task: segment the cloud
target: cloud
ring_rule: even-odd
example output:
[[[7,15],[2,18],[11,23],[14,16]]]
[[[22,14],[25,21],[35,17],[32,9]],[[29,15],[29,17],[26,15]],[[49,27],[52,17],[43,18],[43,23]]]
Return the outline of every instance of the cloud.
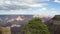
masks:
[[[40,2],[46,2],[47,1],[47,2],[51,0],[1,0],[0,1],[0,3],[4,4],[2,3],[7,4],[18,4],[23,3],[34,4]]]
[[[28,9],[28,11],[26,10],[21,10],[23,9],[19,10],[12,10],[8,12],[9,11],[4,12],[6,11],[1,11],[0,14],[26,14],[30,15],[28,14],[37,15],[54,15],[58,12],[53,8],[48,11],[47,12],[48,9],[44,7],[45,8],[35,9],[37,10],[33,10],[29,9],[31,10]]]
[[[25,4],[37,4],[39,2],[45,2],[50,0],[0,0],[0,5],[4,5],[8,4],[9,5],[14,5],[12,4],[16,5]]]
[[[0,14],[33,14],[33,15],[55,15],[57,11],[56,11],[56,9],[53,8],[52,9],[49,9],[49,10],[47,8],[44,7],[49,5],[48,3],[44,3],[44,2],[47,2],[51,0],[2,0],[0,1]],[[60,2],[60,1],[57,0],[55,0],[55,2]],[[43,2],[43,3],[42,2]],[[36,10],[35,10],[36,9]],[[48,10],[48,11],[47,11]]]
[[[57,14],[57,12],[55,8],[51,8],[49,11],[48,8],[44,7],[39,9],[33,10],[30,9],[26,10],[22,10],[24,9],[18,10],[13,10],[4,12],[6,11],[2,10],[4,11],[0,11],[0,14],[5,14],[3,15],[7,14],[11,14],[9,15],[14,14],[18,14],[29,15],[44,15],[49,16],[53,16]]]
[[[53,16],[57,14],[57,12],[55,8],[51,8],[49,11],[48,8],[41,8],[41,9],[33,11],[33,14],[36,15],[44,15],[49,16]]]
[[[53,2],[60,3],[60,0],[56,0]]]
[[[17,16],[19,17],[9,19],[8,22],[11,22],[15,20],[20,21],[26,20],[25,19],[25,18],[21,16]]]
[[[8,5],[6,6],[0,6],[0,10],[16,10],[25,9],[30,8],[28,6],[24,6],[14,5]]]
[[[45,2],[49,2],[51,0],[36,0],[37,3]]]
[[[8,11],[4,12],[6,11],[1,11],[0,14],[36,14],[34,15],[38,14],[42,13],[41,14],[47,10],[47,8],[40,8],[42,9],[30,10],[22,10],[24,9],[18,10],[14,10]]]
[[[49,0],[1,0],[0,3],[0,10],[17,10],[24,9],[35,8],[39,8],[44,7],[48,5],[47,3],[37,3],[40,1],[41,2],[45,2]]]
[[[47,6],[48,4],[43,3],[41,4],[28,4],[16,5],[8,5],[2,6],[1,4],[0,9],[1,10],[17,10],[24,9],[35,8],[39,8]]]
[[[53,17],[54,16],[58,13],[57,12],[56,8],[52,8],[46,13],[49,15]]]

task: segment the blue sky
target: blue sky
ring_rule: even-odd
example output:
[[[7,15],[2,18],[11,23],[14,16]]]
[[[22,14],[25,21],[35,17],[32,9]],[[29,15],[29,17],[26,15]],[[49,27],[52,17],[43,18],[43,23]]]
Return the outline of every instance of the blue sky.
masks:
[[[3,14],[26,14],[31,15],[29,14],[36,15],[44,15],[49,16],[60,15],[60,0],[0,0],[0,15]]]

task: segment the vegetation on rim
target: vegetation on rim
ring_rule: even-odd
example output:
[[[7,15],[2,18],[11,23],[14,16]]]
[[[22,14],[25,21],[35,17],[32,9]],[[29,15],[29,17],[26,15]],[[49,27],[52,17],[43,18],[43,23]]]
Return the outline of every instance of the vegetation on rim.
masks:
[[[24,27],[25,34],[50,34],[47,27],[42,21],[41,19],[36,17],[37,18],[34,18],[28,21],[28,25],[27,23]]]

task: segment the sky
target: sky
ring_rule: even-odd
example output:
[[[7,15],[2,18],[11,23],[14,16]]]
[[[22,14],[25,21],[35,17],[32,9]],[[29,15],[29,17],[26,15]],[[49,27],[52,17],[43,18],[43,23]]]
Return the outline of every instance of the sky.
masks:
[[[11,14],[23,14],[26,15],[24,14],[31,15],[44,15],[49,16],[60,15],[60,0],[0,0],[0,15],[5,14],[3,15],[8,14],[6,15]]]

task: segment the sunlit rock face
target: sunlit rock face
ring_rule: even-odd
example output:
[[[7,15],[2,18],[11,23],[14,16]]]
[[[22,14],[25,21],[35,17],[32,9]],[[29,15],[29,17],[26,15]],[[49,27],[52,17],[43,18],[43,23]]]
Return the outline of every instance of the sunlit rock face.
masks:
[[[23,16],[19,16],[15,18],[13,18],[8,20],[8,22],[15,21],[13,20],[21,21],[25,20],[25,17]]]
[[[18,20],[22,21],[26,18],[18,16],[16,19],[17,20]]]
[[[14,24],[12,25],[10,26],[12,27],[21,27],[21,25]]]

